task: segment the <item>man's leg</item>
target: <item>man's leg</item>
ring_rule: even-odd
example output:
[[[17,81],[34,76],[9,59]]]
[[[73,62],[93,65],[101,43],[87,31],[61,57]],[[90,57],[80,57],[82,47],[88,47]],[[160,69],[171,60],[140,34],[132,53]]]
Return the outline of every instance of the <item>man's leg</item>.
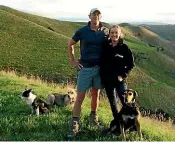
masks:
[[[88,90],[90,86],[91,82],[91,80],[90,73],[89,73],[91,70],[87,68],[85,68],[81,69],[78,73],[77,84],[77,89],[78,91],[77,96],[73,109],[73,117],[70,123],[69,130],[68,138],[69,136],[69,138],[73,138],[78,132],[79,126],[79,120],[81,111],[81,107],[84,99],[85,97],[86,90]]]
[[[86,90],[88,90],[90,88],[92,80],[92,73],[90,73],[94,70],[90,68],[82,68],[78,73],[77,84],[77,88],[78,92],[76,100],[74,105],[73,112],[73,116],[75,117],[79,117],[80,115],[81,110],[81,106],[85,97]]]
[[[102,89],[101,79],[100,76],[99,71],[99,67],[98,66],[91,68],[93,69],[92,71],[93,79],[92,77],[92,82],[91,86],[92,84],[91,95],[91,106],[90,121],[90,125],[95,126],[99,126],[98,118],[97,109],[98,111],[99,101],[99,97],[100,89]]]
[[[92,88],[91,91],[91,111],[93,112],[97,112],[98,107],[99,103],[99,94],[100,90],[95,88]]]
[[[81,91],[77,93],[77,95],[75,103],[73,109],[73,117],[80,117],[81,109],[82,104],[85,97],[85,95],[86,91]]]
[[[77,97],[73,108],[73,114],[72,121],[71,119],[69,126],[70,124],[69,128],[69,132],[67,136],[68,138],[72,138],[78,133],[79,129],[79,121],[81,110],[81,108],[83,101],[84,100],[86,91],[82,91],[77,93]]]
[[[89,124],[92,126],[99,126],[98,118],[97,109],[98,111],[99,101],[99,94],[100,90],[95,88],[92,88],[91,91],[91,110]]]

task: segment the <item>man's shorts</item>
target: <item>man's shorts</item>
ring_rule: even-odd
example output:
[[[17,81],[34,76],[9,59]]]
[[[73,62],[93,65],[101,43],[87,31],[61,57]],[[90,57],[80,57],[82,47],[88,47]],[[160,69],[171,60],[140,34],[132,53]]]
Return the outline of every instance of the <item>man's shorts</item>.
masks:
[[[89,89],[90,88],[102,89],[103,88],[101,82],[100,74],[100,70],[99,66],[95,66],[93,67],[87,67],[89,68],[83,67],[79,72],[78,70],[77,85],[77,91],[85,91]]]

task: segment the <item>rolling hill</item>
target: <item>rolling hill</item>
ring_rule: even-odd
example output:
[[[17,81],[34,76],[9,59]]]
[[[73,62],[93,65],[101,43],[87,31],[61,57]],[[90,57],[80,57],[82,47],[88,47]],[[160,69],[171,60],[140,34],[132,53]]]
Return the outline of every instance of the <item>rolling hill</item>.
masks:
[[[60,72],[65,72],[66,76],[70,76],[74,73],[72,69],[67,70],[66,68],[70,68],[68,62],[67,49],[67,45],[68,37],[70,33],[66,32],[68,27],[71,33],[71,27],[73,32],[77,27],[72,23],[68,22],[64,23],[65,22],[58,22],[55,26],[56,20],[50,20],[50,24],[47,18],[40,17],[27,14],[21,13],[20,17],[20,12],[16,11],[12,12],[13,10],[8,8],[4,8],[0,8],[1,22],[1,26],[0,30],[1,32],[0,37],[1,43],[1,47],[0,57],[2,62],[1,65],[1,69],[10,70],[15,70],[18,72],[25,73],[30,75],[39,76],[46,79],[46,78],[56,80],[57,77],[61,77]],[[53,31],[47,28],[49,26],[60,32]]]
[[[0,6],[0,43],[1,41],[0,50],[0,70],[14,71],[21,75],[24,75],[38,77],[52,82],[63,83],[67,83],[67,81],[74,79],[76,80],[76,70],[69,65],[69,61],[67,53],[67,43],[77,28],[82,27],[84,23],[70,22],[61,21],[24,13],[4,6]],[[166,45],[167,41],[157,34],[141,26],[135,26],[128,24],[122,24],[122,29],[126,36],[125,41],[129,46],[133,52],[136,64],[136,68],[131,73],[128,78],[128,83],[129,87],[137,90],[139,94],[139,103],[140,105],[153,110],[156,108],[161,108],[172,115],[175,115],[175,105],[172,100],[173,100],[175,93],[175,82],[174,78],[175,66],[174,59],[166,55],[175,55],[169,48],[165,48],[166,52],[158,52],[156,48],[151,47],[147,44],[156,44],[156,46]],[[79,49],[77,44],[76,53],[78,59]]]
[[[76,81],[76,70],[69,65],[69,61],[67,53],[67,43],[77,29],[83,26],[86,23],[70,22],[60,21],[56,20],[29,14],[0,5],[0,69],[1,70],[0,75],[0,109],[2,113],[0,115],[0,140],[54,140],[64,140],[64,136],[67,131],[67,123],[70,119],[71,115],[71,108],[54,108],[52,114],[47,116],[42,116],[38,118],[30,116],[27,110],[30,110],[24,102],[20,102],[18,96],[20,92],[26,87],[33,88],[35,93],[44,99],[49,92],[65,92],[65,88],[69,83],[69,81]],[[137,102],[144,108],[153,110],[157,109],[161,109],[172,117],[175,116],[175,64],[173,57],[175,55],[174,48],[170,47],[173,42],[162,36],[143,26],[136,26],[125,23],[120,25],[126,37],[124,42],[128,44],[134,55],[136,66],[128,76],[127,81],[129,88],[135,89],[139,95]],[[142,121],[144,137],[146,141],[157,140],[174,140],[174,127],[169,125],[168,123],[161,123],[147,118],[143,118]],[[82,115],[83,128],[85,129],[85,133],[75,139],[77,140],[106,140],[122,140],[116,136],[109,136],[86,126],[88,119],[90,104],[90,99],[86,98],[85,103],[82,105],[86,106]],[[100,113],[99,113],[102,123],[107,127],[112,115],[108,113],[110,108],[106,98],[100,101]],[[41,83],[43,82],[41,80],[29,79],[27,78],[39,78],[51,82],[55,82],[56,84]],[[129,134],[128,140],[135,140],[135,135]],[[149,45],[165,48],[163,52]],[[77,44],[76,53],[78,59],[79,46]],[[3,72],[6,71],[15,72],[16,74]],[[107,22],[105,26],[110,26]]]
[[[162,36],[161,36],[162,34],[159,35],[152,30],[153,28],[152,29],[144,26],[137,26],[126,23],[121,23],[120,25],[122,28],[123,33],[128,37],[134,38],[143,42],[151,47],[157,48],[157,49],[159,48],[163,50],[164,54],[166,54],[171,58],[175,59],[175,43],[174,41],[170,41],[166,39]],[[172,26],[172,30],[173,32],[173,28]],[[163,26],[165,25],[160,25]]]
[[[162,37],[166,39],[171,41],[175,41],[175,25],[171,25],[170,24],[166,25],[141,25],[152,31],[156,33]]]

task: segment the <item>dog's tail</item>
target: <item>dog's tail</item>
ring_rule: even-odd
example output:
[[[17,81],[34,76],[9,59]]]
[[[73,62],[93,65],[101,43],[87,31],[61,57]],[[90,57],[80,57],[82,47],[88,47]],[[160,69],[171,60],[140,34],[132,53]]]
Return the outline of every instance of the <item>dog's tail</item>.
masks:
[[[51,108],[54,104],[55,100],[55,96],[53,94],[49,94],[46,100],[46,102]]]

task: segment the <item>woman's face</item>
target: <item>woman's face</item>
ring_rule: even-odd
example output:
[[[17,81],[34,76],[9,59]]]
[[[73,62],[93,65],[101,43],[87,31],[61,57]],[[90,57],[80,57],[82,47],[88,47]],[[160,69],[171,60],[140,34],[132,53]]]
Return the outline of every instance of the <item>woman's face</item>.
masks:
[[[116,41],[119,40],[119,39],[121,32],[119,28],[117,27],[113,27],[115,28],[111,28],[109,35],[109,37],[110,37],[112,41]]]

